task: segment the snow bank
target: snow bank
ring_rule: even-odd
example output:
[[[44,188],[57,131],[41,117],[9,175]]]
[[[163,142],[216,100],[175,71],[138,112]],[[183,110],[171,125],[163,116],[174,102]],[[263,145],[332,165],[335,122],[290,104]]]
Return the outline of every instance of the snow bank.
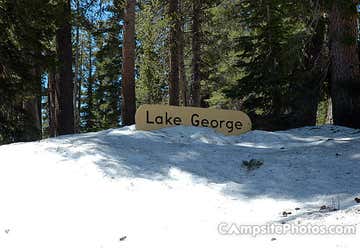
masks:
[[[240,136],[224,136],[210,129],[190,127],[169,128],[151,132],[137,131],[133,126],[119,129],[49,139],[38,142],[13,144],[0,147],[0,247],[52,247],[83,248],[132,247],[237,247],[244,245],[259,247],[300,247],[320,243],[329,247],[356,247],[360,234],[352,235],[259,235],[255,237],[248,235],[220,235],[218,229],[220,223],[236,223],[240,225],[298,224],[325,225],[360,225],[360,207],[353,199],[360,195],[359,167],[360,163],[360,134],[358,130],[334,126],[308,127],[280,132],[253,131]],[[264,162],[258,169],[248,170],[242,166],[242,161],[253,159]],[[341,209],[337,211],[328,211],[331,207]],[[320,211],[321,206],[330,207]]]

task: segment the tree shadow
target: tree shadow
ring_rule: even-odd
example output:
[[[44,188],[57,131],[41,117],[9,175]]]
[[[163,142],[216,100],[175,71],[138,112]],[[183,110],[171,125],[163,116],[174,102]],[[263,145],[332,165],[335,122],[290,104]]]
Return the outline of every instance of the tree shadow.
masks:
[[[175,168],[181,171],[192,175],[193,180],[204,180],[208,183],[221,184],[223,188],[223,193],[232,197],[244,197],[253,198],[264,196],[281,199],[293,199],[302,201],[322,195],[349,194],[359,193],[360,189],[359,171],[360,157],[356,152],[356,147],[360,147],[360,135],[353,133],[357,130],[330,126],[318,130],[309,128],[309,132],[305,133],[302,129],[276,133],[256,131],[237,137],[225,137],[217,134],[213,136],[202,129],[186,129],[178,128],[175,132],[169,129],[159,130],[154,132],[134,131],[130,129],[115,129],[99,132],[59,138],[61,143],[56,147],[47,148],[51,152],[55,152],[67,159],[75,160],[84,158],[84,156],[91,156],[93,161],[106,177],[117,178],[125,177],[142,178],[150,180],[165,180],[171,178],[171,169]],[[242,167],[242,160],[260,159],[265,162],[259,169],[248,171]],[[330,128],[334,128],[334,132],[329,132]],[[59,139],[53,139],[58,143]]]

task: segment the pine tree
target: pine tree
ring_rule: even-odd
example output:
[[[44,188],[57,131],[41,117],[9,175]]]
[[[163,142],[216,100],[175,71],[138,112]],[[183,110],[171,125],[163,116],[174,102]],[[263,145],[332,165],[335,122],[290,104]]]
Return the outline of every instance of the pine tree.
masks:
[[[166,8],[162,0],[142,1],[140,12],[139,12],[137,19],[137,39],[141,45],[138,49],[137,58],[138,79],[136,83],[136,96],[138,104],[153,104],[166,103],[168,96],[168,77],[169,67],[167,59],[168,55],[168,48],[167,44],[169,20],[167,17]]]
[[[235,65],[238,69],[236,83],[228,83],[223,90],[227,97],[231,99],[238,99],[239,107],[249,113],[253,120],[256,127],[262,126],[266,123],[268,129],[285,129],[303,125],[307,123],[315,123],[318,95],[311,92],[310,88],[314,88],[318,92],[326,70],[326,62],[317,63],[324,39],[323,33],[319,35],[318,46],[311,55],[309,43],[316,32],[313,32],[317,25],[312,25],[312,16],[319,16],[314,7],[307,2],[272,0],[263,1],[238,1],[233,8],[229,8],[227,15],[236,17],[240,24],[239,31],[231,31],[233,41],[228,50],[233,54],[228,61],[236,61]],[[311,103],[304,113],[295,103],[297,101]],[[315,55],[315,61],[306,59]],[[304,89],[309,88],[306,95]],[[324,60],[321,56],[320,60]]]
[[[40,108],[41,86],[41,78],[43,71],[52,63],[53,58],[49,45],[49,40],[53,38],[56,15],[56,9],[53,2],[44,0],[28,1],[6,1],[0,1],[0,93],[0,143],[35,140],[41,138]]]
[[[122,65],[121,46],[123,42],[119,39],[122,29],[121,23],[123,16],[123,11],[122,6],[112,5],[108,7],[108,9],[110,15],[108,20],[100,21],[96,34],[96,45],[98,50],[96,53],[95,58],[96,76],[97,86],[95,90],[95,103],[96,109],[95,113],[96,121],[96,125],[98,129],[105,129],[118,127],[120,123],[120,119],[121,111],[120,107],[121,79],[121,72],[119,69]]]

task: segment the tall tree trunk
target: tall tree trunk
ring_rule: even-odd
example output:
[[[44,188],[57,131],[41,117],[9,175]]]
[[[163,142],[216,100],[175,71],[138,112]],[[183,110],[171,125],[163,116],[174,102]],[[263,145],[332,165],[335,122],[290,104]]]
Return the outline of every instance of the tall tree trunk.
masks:
[[[74,129],[75,133],[79,133],[80,131],[80,118],[79,109],[75,106],[78,106],[78,102],[80,101],[79,74],[79,55],[80,51],[79,34],[79,27],[78,18],[80,14],[79,12],[80,10],[80,1],[76,0],[76,10],[77,14],[76,23],[75,44],[75,62],[74,83],[74,90],[73,95],[74,93],[73,99],[74,103]]]
[[[127,0],[127,4],[125,9],[124,24],[123,52],[122,84],[122,103],[121,107],[122,113],[122,125],[131,125],[135,123],[136,102],[135,93],[135,10],[136,0]]]
[[[169,84],[169,104],[177,106],[179,105],[179,56],[178,58],[179,52],[179,36],[180,32],[179,11],[179,4],[178,0],[169,0],[169,16],[171,20],[170,23],[169,44],[170,48],[170,61]]]
[[[179,78],[180,92],[180,96],[181,102],[183,106],[187,106],[188,104],[187,89],[188,82],[187,81],[185,63],[184,49],[185,47],[185,39],[184,35],[185,31],[185,25],[184,20],[185,22],[183,7],[182,2],[180,2],[180,6],[179,7],[181,15],[180,24],[181,22],[181,27],[179,35],[179,59],[178,57],[179,63]]]
[[[77,92],[78,97],[77,106],[74,106],[77,108],[77,112],[79,123],[79,134],[81,131],[81,115],[82,93],[81,89],[83,80],[84,80],[84,76],[83,67],[80,65],[83,65],[84,55],[83,57],[84,49],[84,42],[81,42],[81,49],[79,54],[80,58],[79,63],[79,72],[78,87],[77,85],[78,94]]]
[[[329,32],[330,36],[331,72],[331,92],[334,124],[352,127],[360,127],[360,80],[359,61],[357,41],[358,35],[358,26],[357,1],[353,0],[347,1],[332,1],[332,6],[330,12],[330,23]]]
[[[89,39],[88,37],[89,45],[88,49],[89,51],[88,73],[87,86],[87,98],[86,107],[87,111],[86,116],[86,126],[87,131],[94,131],[95,124],[94,109],[93,93],[94,89],[94,79],[92,71],[93,71],[93,66],[92,62],[93,58],[92,35],[90,31],[89,32]]]
[[[201,18],[202,0],[193,0],[192,27],[192,73],[191,96],[191,105],[194,106],[199,107],[201,103],[200,94],[200,86],[201,74],[200,70],[201,60]]]
[[[58,136],[58,131],[57,127],[58,119],[57,121],[59,108],[58,98],[59,99],[58,95],[57,95],[59,90],[58,89],[56,82],[56,78],[55,74],[51,70],[48,74],[48,99],[49,127],[49,131],[50,137],[54,137]]]
[[[64,20],[62,24],[56,32],[57,53],[59,64],[59,77],[57,82],[59,91],[57,95],[58,97],[59,108],[56,128],[59,135],[71,134],[74,133],[74,108],[73,95],[74,87],[73,83],[72,66],[72,52],[71,29],[71,11],[70,0],[67,0],[64,4],[64,13],[63,11]]]

